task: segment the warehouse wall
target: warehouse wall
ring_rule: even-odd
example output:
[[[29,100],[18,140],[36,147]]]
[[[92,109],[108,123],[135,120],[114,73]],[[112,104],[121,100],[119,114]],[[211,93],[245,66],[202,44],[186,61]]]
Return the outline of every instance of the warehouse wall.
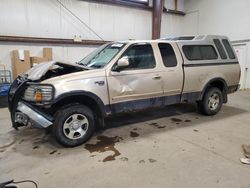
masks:
[[[241,78],[240,82],[241,86],[241,89],[246,89],[250,88],[250,41],[244,41],[244,40],[241,42],[235,42],[234,41],[233,46],[236,52],[239,62],[241,66]]]
[[[161,38],[163,38],[169,36],[178,36],[182,34],[182,24],[185,17],[186,16],[179,15],[167,14],[163,14],[162,17],[161,34]],[[164,4],[165,8],[174,10],[175,8],[174,0],[165,0]],[[184,0],[178,0],[177,9],[180,11],[185,11],[184,6]]]
[[[53,59],[58,61],[71,62],[76,62],[80,60],[97,47],[95,46],[83,46],[85,47],[79,46],[74,46],[66,45],[62,46],[54,45],[40,45],[36,44],[36,45],[32,44],[22,43],[6,43],[0,42],[0,64],[4,64],[7,70],[11,70],[11,51],[18,49],[29,50],[31,56],[37,56],[42,57],[43,55],[43,48],[46,47],[51,47],[53,50]]]
[[[39,37],[64,38],[74,38],[74,36],[81,36],[82,39],[100,39],[95,34],[62,6],[55,0],[5,0],[1,0],[0,13],[0,35],[13,35]],[[76,0],[60,0],[64,5],[85,23],[101,37],[105,40],[143,39],[151,39],[152,21],[152,13],[149,11],[125,7],[121,7]],[[171,34],[179,30],[179,21],[182,16],[170,15],[163,14],[162,26],[164,35],[167,34]],[[174,0],[165,0],[165,8],[174,9]],[[178,10],[184,10],[183,0],[178,0]]]
[[[183,20],[182,25],[182,34],[186,35],[207,34],[214,34],[225,35],[229,37],[231,41],[239,41],[234,43],[234,46],[237,51],[237,55],[239,56],[242,72],[241,85],[242,83],[242,89],[246,88],[250,88],[250,48],[250,25],[249,23],[250,13],[249,9],[250,5],[250,0],[237,0],[239,1],[229,0],[185,0],[184,5],[186,13],[187,13]]]
[[[161,34],[161,38],[166,38],[168,36],[180,36],[182,33],[182,28],[183,16],[173,15],[169,15],[163,14],[162,17],[162,21]]]
[[[14,35],[40,37],[63,38],[74,38],[75,35],[80,36],[84,39],[100,39],[81,22],[64,8],[55,0],[7,0],[1,0],[0,10],[1,14],[0,23],[1,26],[0,35]],[[120,7],[75,0],[60,0],[64,5],[78,17],[98,34],[102,38],[105,40],[121,40],[131,38],[151,38],[151,12],[149,11]]]
[[[249,21],[250,13],[249,9],[250,5],[250,0],[240,0],[236,1],[232,0],[185,0],[184,4],[187,14],[185,17],[183,24],[183,34],[218,34],[225,35],[229,36],[231,40],[235,40],[248,39],[250,38],[250,32],[245,32],[250,30],[250,26]]]
[[[75,17],[71,15],[68,11],[55,0],[1,0],[0,5],[0,35],[7,35],[33,37],[63,38],[68,39],[72,39],[76,36],[85,39],[100,39],[93,32]],[[152,13],[149,11],[131,8],[102,4],[92,3],[84,1],[74,0],[60,0],[65,6],[99,35],[102,39],[107,40],[145,39],[151,39],[152,31]],[[51,46],[54,51],[54,59],[65,61],[74,62],[79,60],[88,53],[96,48],[98,46],[74,46],[64,45],[62,46]],[[0,62],[6,65],[7,69],[11,69],[11,63],[10,52],[15,49],[25,49],[30,50],[32,56],[41,56],[43,47],[48,47],[48,45],[9,43],[0,42]],[[162,21],[162,36],[179,32],[180,23],[180,16],[166,15],[164,13]],[[173,8],[174,0],[165,0],[165,6],[168,8]],[[183,0],[179,0],[178,8],[183,9]],[[152,4],[152,0],[150,0],[150,4]]]

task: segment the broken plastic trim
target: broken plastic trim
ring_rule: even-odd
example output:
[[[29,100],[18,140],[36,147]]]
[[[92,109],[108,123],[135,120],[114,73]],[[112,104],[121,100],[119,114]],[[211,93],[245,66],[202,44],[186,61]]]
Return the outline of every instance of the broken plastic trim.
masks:
[[[32,120],[37,124],[43,128],[47,128],[49,126],[53,124],[54,123],[50,120],[53,118],[49,118],[45,117],[45,115],[36,111],[27,105],[22,102],[19,102],[17,107],[17,111],[18,110],[29,117]]]

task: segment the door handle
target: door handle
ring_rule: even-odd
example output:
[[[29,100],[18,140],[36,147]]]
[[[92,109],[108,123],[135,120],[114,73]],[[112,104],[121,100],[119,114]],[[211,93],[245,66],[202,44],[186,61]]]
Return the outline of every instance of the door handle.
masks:
[[[154,77],[152,78],[156,79],[160,79],[162,77],[159,75],[154,75]]]

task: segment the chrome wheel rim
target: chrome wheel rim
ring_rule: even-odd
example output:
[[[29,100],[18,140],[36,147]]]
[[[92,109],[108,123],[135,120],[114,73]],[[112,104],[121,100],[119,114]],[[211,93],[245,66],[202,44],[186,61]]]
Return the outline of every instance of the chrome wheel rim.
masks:
[[[72,114],[72,115],[68,117],[65,121],[63,125],[63,131],[65,136],[70,139],[78,139],[82,137],[86,134],[87,131],[89,126],[89,122],[86,116],[82,114]]]
[[[208,104],[209,109],[214,111],[215,110],[218,108],[220,101],[219,95],[216,93],[214,93],[209,97]]]

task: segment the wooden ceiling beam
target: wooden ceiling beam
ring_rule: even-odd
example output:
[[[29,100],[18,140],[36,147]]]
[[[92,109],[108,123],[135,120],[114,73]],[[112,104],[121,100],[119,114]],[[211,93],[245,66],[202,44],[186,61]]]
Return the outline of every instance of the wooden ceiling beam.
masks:
[[[58,44],[62,45],[66,44],[71,45],[101,45],[106,43],[110,41],[94,40],[89,40],[75,41],[72,39],[51,38],[30,37],[12,36],[0,36],[0,41],[3,42],[7,42],[24,43],[32,43],[49,44]]]
[[[142,3],[137,3],[132,1],[116,0],[83,0],[81,1],[86,1],[92,3],[99,3],[113,5],[127,7],[140,9],[145,10],[151,11],[152,9],[153,8],[147,5],[149,4],[145,3],[146,4]],[[155,0],[157,1],[159,0]]]

